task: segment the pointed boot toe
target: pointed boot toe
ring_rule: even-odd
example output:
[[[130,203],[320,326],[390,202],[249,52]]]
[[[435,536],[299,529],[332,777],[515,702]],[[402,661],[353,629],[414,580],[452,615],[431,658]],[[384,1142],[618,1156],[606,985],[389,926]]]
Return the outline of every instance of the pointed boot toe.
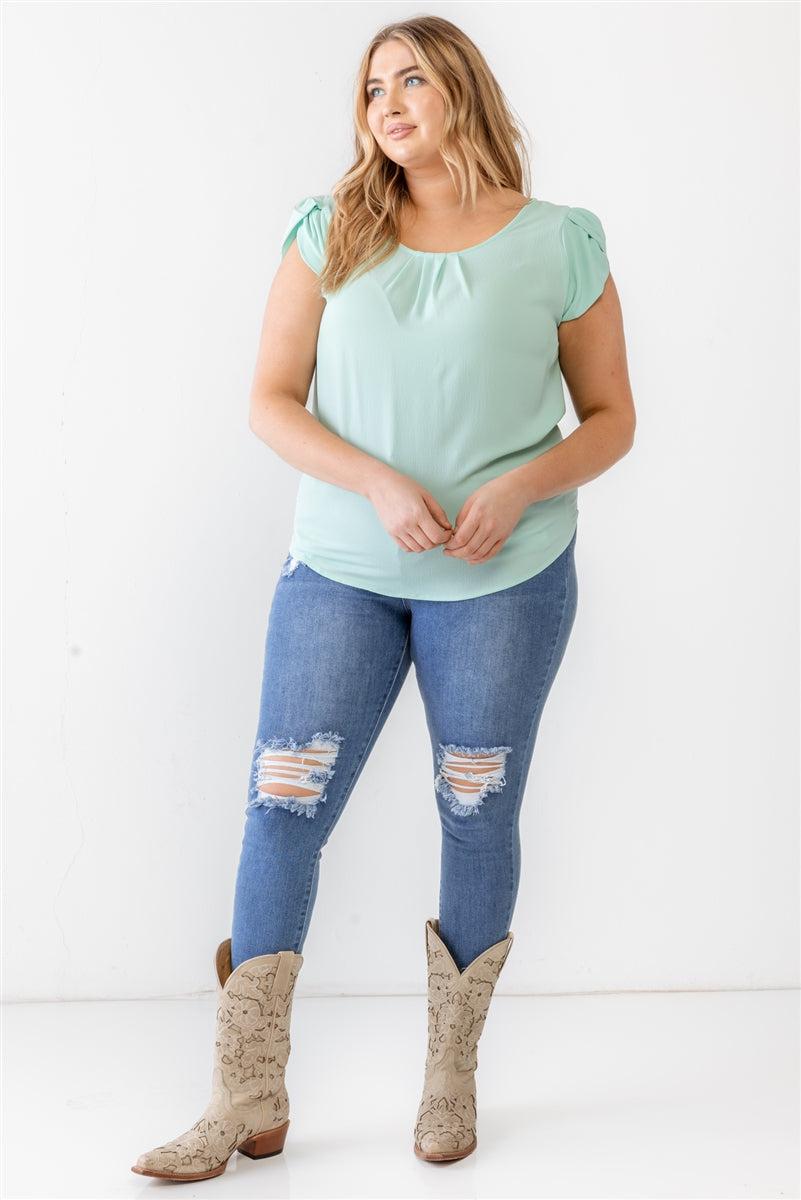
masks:
[[[141,1175],[183,1182],[196,1181],[221,1175],[235,1151],[255,1159],[269,1157],[282,1151],[289,1123],[289,1103],[284,1078],[290,1050],[289,1028],[295,982],[304,958],[291,950],[249,958],[232,971],[230,938],[219,945],[216,957],[218,996],[211,1099],[204,1113],[184,1134],[140,1155],[130,1170]]]

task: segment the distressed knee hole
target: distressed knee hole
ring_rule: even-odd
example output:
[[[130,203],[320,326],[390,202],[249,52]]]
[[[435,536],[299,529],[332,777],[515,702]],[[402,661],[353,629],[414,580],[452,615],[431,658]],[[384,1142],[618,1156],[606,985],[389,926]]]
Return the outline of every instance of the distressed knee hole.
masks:
[[[314,816],[318,805],[326,800],[325,788],[334,773],[334,766],[343,738],[338,733],[330,732],[315,734],[308,742],[300,743],[291,738],[273,738],[257,740],[254,756],[254,766],[249,806],[281,807],[299,815]]]
[[[506,783],[505,773],[506,757],[513,747],[503,746],[472,748],[440,743],[438,761],[439,770],[435,782],[436,789],[449,803],[452,811],[459,815],[469,815],[477,812],[488,792],[499,792]]]

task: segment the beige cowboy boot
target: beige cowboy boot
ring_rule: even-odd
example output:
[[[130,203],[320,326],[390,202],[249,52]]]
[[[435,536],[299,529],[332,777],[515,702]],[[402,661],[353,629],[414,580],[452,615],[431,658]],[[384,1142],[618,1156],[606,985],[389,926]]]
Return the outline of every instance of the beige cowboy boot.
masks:
[[[426,923],[426,945],[428,969],[428,1044],[423,1095],[418,1110],[414,1139],[414,1152],[419,1158],[429,1161],[448,1161],[465,1157],[477,1147],[475,1071],[477,1067],[477,1044],[484,1025],[493,991],[513,941],[512,932],[480,954],[461,973],[439,933],[439,920],[430,918]]]
[[[247,959],[232,972],[230,937],[221,943],[216,953],[217,995],[216,1035],[211,1099],[203,1114],[185,1134],[140,1156],[131,1170],[138,1174],[180,1181],[197,1181],[222,1174],[235,1150],[251,1158],[263,1158],[282,1152],[289,1123],[289,1101],[283,1078],[290,1051],[289,1029],[294,985],[304,957],[288,950]]]

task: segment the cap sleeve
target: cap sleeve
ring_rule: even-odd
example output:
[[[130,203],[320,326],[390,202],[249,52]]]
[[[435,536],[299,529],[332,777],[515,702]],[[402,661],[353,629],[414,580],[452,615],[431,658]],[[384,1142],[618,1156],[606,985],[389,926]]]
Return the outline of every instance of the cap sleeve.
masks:
[[[562,224],[562,244],[565,262],[566,285],[563,309],[560,321],[570,320],[582,315],[601,294],[610,271],[610,266],[606,254],[606,238],[601,222],[594,213],[585,208],[567,208]]]
[[[316,274],[320,274],[324,265],[327,230],[331,213],[331,202],[329,196],[308,196],[299,201],[293,208],[281,243],[281,258],[285,255],[293,240],[297,240],[299,253],[304,261]]]

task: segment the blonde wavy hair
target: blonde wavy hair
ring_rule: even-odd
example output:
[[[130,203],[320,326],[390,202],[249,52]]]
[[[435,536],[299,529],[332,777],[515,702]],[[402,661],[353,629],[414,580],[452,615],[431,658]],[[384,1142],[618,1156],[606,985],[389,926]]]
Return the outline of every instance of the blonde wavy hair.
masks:
[[[475,205],[480,186],[511,188],[530,195],[530,166],[522,129],[485,59],[473,41],[456,25],[438,16],[427,15],[388,24],[375,33],[362,58],[355,87],[355,160],[330,192],[335,205],[327,236],[326,258],[319,282],[323,291],[334,292],[351,274],[372,268],[393,253],[399,241],[400,215],[409,195],[403,168],[388,158],[377,143],[367,122],[367,82],[373,51],[384,42],[395,38],[405,43],[422,71],[444,98],[445,116],[440,152],[463,205]]]

